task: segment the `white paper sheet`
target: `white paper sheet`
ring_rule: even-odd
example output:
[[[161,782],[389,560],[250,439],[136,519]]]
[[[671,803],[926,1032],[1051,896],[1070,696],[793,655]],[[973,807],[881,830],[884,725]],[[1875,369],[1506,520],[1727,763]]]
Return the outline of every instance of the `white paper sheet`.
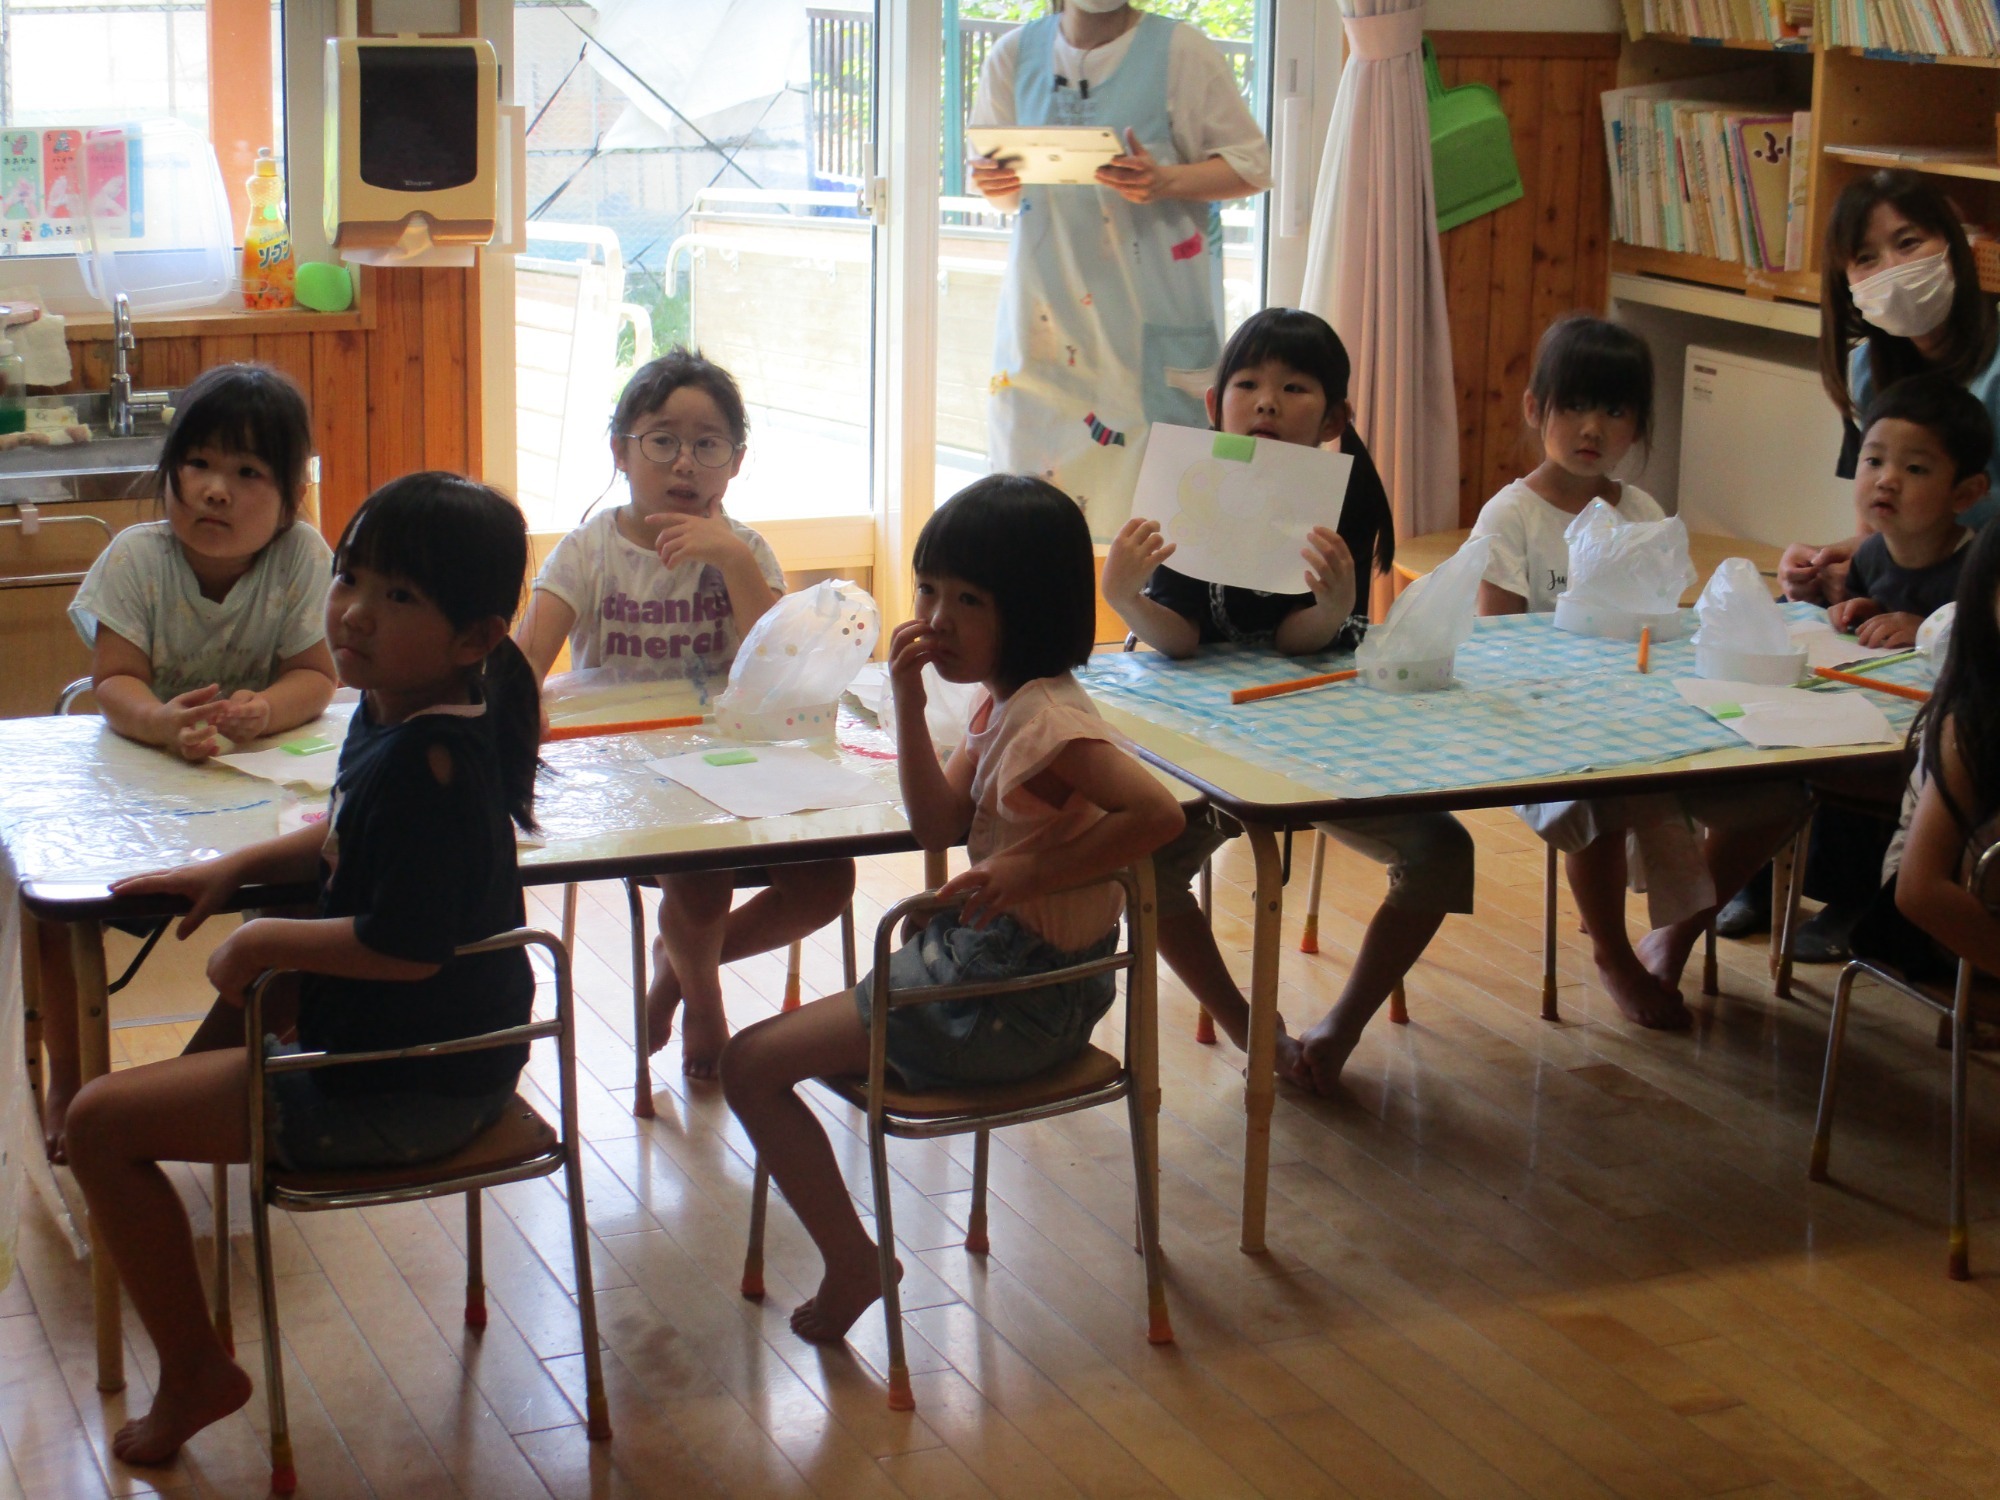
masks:
[[[252,748],[231,751],[215,758],[213,764],[280,785],[306,788],[318,792],[329,791],[333,786],[339,758],[339,749],[346,735],[355,703],[336,700],[317,720],[256,743]],[[326,748],[305,755],[283,749],[286,744],[300,744],[313,740],[325,741]]]
[[[1809,621],[1793,624],[1788,632],[1794,647],[1804,646],[1808,652],[1808,667],[1813,668],[1838,668],[1848,664],[1904,653],[1907,648],[1873,648],[1860,645],[1853,636],[1839,633],[1823,621]]]
[[[745,818],[780,816],[809,810],[866,805],[892,800],[891,788],[803,748],[791,747],[717,745],[705,751],[646,761],[649,768],[681,784],[731,814]],[[755,758],[739,764],[715,765],[707,757],[741,749]]]
[[[1306,445],[1157,423],[1150,430],[1131,514],[1161,523],[1163,536],[1177,548],[1168,565],[1192,578],[1273,593],[1305,593],[1305,563],[1300,555],[1312,526],[1337,527],[1352,466],[1348,455]]]
[[[1898,738],[1879,707],[1861,691],[1826,692],[1682,677],[1673,683],[1685,700],[1709,713],[1752,745],[1761,748],[1818,748],[1898,742]]]

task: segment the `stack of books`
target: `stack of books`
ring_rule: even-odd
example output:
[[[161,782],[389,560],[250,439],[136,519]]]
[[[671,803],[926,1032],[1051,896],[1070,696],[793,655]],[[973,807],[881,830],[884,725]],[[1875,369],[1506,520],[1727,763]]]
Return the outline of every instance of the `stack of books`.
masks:
[[[1882,49],[1915,54],[1980,57],[2000,56],[2000,12],[1996,12],[1996,0],[1823,0],[1825,12],[1821,41],[1826,45]]]
[[[1624,0],[1627,20],[1635,35],[1646,33],[1716,40],[1762,42],[1778,45],[1807,45],[1813,36],[1815,0]]]
[[[1810,173],[1811,114],[1774,108],[1775,80],[1759,69],[1748,72],[1610,90],[1601,96],[1611,179],[1614,237],[1623,243],[1737,263],[1755,271],[1793,271],[1805,269],[1806,186]]]

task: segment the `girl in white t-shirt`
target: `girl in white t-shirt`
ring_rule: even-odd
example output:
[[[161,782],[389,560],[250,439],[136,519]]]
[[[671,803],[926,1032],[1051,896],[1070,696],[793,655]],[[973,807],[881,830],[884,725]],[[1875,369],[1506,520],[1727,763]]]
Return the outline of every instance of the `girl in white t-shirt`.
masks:
[[[1540,836],[1564,852],[1569,883],[1590,938],[1601,981],[1620,1011],[1637,1025],[1684,1030],[1692,1021],[1677,987],[1693,944],[1719,905],[1735,893],[1794,829],[1804,803],[1799,788],[1765,786],[1684,794],[1607,798],[1526,806],[1515,809]],[[1486,503],[1471,534],[1493,539],[1477,607],[1485,615],[1551,611],[1567,584],[1567,526],[1592,500],[1604,499],[1628,522],[1659,520],[1664,512],[1648,494],[1610,476],[1632,448],[1650,434],[1653,382],[1650,351],[1632,332],[1601,319],[1576,313],[1559,321],[1543,335],[1523,405],[1525,420],[1540,436],[1546,458],[1525,480],[1512,482]],[[1628,880],[1648,894],[1654,928],[1635,948],[1625,930],[1624,897]]]
[[[628,483],[629,501],[594,518],[559,542],[538,577],[516,637],[539,679],[546,677],[567,638],[573,667],[600,669],[621,680],[691,679],[698,687],[721,686],[743,638],[784,591],[784,574],[765,539],[723,513],[722,496],[742,465],[748,420],[740,390],[727,371],[683,347],[637,370],[617,403],[609,432],[614,465]],[[828,923],[849,903],[855,881],[852,860],[770,865],[767,888],[733,911],[734,876],[730,870],[662,877],[661,934],[654,944],[655,976],[648,995],[646,1048],[657,1052],[671,1036],[674,1011],[684,998],[683,1071],[690,1077],[713,1078],[728,1032],[720,984],[721,965],[787,944]]]
[[[1126,751],[1071,673],[1093,650],[1096,568],[1087,524],[1072,499],[1037,477],[992,474],[959,492],[928,520],[915,546],[916,618],[896,627],[890,652],[901,784],[912,830],[928,850],[942,851],[964,839],[972,865],[939,889],[961,907],[939,913],[888,960],[890,991],[1024,978],[1108,955],[1115,948],[1124,892],[1103,879],[1148,855],[1182,830],[1183,816],[1173,797]],[[825,1131],[795,1088],[811,1077],[862,1074],[869,1068],[871,976],[854,989],[757,1023],[731,1041],[722,1066],[726,1098],[824,1259],[819,1291],[791,1314],[793,1330],[810,1341],[836,1341],[883,1292],[878,1248],[859,1220]],[[906,1085],[920,1089],[989,1086],[1032,1077],[1079,1054],[1114,997],[1109,973],[1020,992],[894,1008],[887,1022],[887,1061]],[[923,669],[929,663],[947,682],[983,685],[965,740],[941,763],[926,723]],[[891,1370],[891,1402],[908,1398],[907,1371]]]

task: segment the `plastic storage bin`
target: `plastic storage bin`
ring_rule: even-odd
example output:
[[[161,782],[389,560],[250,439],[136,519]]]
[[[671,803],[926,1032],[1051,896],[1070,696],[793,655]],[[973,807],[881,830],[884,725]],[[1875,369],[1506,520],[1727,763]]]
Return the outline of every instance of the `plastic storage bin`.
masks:
[[[179,121],[166,118],[86,130],[83,148],[86,236],[77,251],[87,292],[109,308],[116,294],[125,293],[134,313],[155,313],[211,306],[233,296],[237,276],[230,206],[214,150],[201,132]]]

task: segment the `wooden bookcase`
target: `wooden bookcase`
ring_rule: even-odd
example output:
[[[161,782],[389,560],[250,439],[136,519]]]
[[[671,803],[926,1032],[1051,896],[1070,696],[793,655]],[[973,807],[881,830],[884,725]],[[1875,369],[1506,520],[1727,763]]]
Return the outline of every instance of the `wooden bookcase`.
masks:
[[[1619,85],[1659,82],[1751,68],[1777,69],[1780,83],[1773,100],[1779,107],[1812,109],[1813,134],[1807,196],[1807,269],[1797,272],[1758,271],[1735,262],[1611,242],[1609,270],[1627,284],[1692,284],[1760,302],[1819,303],[1822,240],[1833,203],[1849,181],[1883,166],[1901,167],[1938,176],[1966,219],[2000,234],[2000,149],[1996,149],[1996,113],[2000,113],[2000,57],[1934,57],[1856,49],[1713,40],[1629,32],[1621,55]],[[1982,285],[2000,293],[2000,255],[1982,255]],[[1636,18],[1637,6],[1627,3],[1627,18]]]

